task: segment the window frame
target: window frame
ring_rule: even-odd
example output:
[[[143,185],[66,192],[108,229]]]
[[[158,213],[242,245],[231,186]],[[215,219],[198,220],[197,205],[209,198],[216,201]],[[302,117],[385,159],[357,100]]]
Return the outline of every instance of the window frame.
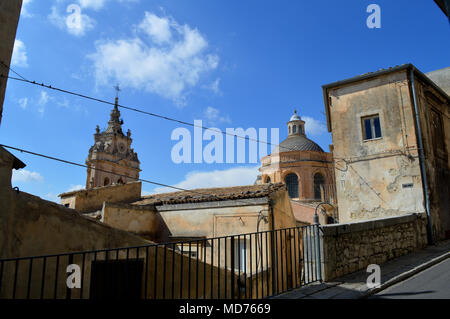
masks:
[[[361,121],[362,135],[363,141],[369,141],[381,139],[383,138],[383,135],[381,125],[381,119],[379,113],[367,116],[361,116]],[[371,137],[369,138],[367,137],[366,122],[368,120],[369,120]],[[378,119],[379,127],[379,131],[380,135],[378,136],[377,137],[375,123],[375,119]]]
[[[293,173],[289,173],[285,175],[283,179],[286,186],[288,192],[288,196],[291,198],[299,198],[300,196],[300,191],[299,178],[297,174]],[[296,195],[295,197],[291,197],[290,186],[290,184],[288,184],[287,179],[290,175],[295,176],[296,180]]]

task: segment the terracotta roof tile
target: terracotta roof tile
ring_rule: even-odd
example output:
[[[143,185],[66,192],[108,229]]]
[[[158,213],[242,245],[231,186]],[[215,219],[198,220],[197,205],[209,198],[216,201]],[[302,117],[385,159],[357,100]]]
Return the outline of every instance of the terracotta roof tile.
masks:
[[[282,183],[278,183],[274,184],[267,184],[231,187],[219,188],[207,188],[167,193],[156,194],[142,197],[141,200],[134,202],[133,205],[156,205],[154,206],[169,204],[196,203],[203,202],[243,199],[265,197],[271,193],[281,189],[285,189],[285,185]]]

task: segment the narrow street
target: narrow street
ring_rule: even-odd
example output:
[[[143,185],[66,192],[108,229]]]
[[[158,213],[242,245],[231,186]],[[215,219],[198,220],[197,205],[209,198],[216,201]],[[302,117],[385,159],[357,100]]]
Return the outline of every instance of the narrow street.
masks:
[[[373,299],[380,299],[378,298],[389,299],[450,299],[450,259],[446,259],[430,268],[425,270],[406,280],[388,288],[371,297]]]

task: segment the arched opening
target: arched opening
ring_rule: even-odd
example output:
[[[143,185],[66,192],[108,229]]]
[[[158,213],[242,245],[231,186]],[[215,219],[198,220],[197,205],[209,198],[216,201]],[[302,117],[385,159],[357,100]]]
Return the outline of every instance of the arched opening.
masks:
[[[269,176],[267,176],[265,180],[265,183],[271,183],[271,180]]]
[[[293,133],[296,133],[296,125],[293,125]]]
[[[120,179],[116,182],[119,184],[124,184],[123,180],[121,179],[123,178],[118,178]]]
[[[285,183],[287,187],[288,193],[290,198],[297,198],[299,197],[299,193],[298,178],[296,174],[290,173],[292,174],[288,174],[285,178]]]
[[[105,177],[104,180],[104,186],[105,186],[109,185],[110,181],[108,177]]]
[[[324,192],[325,180],[322,174],[318,173],[317,172],[314,176],[314,199],[319,200],[324,200]]]

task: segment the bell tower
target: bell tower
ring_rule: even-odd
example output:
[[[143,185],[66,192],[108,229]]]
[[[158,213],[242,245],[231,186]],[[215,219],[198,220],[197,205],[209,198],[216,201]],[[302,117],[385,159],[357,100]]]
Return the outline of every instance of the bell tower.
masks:
[[[116,95],[114,107],[110,114],[110,118],[107,129],[101,133],[98,124],[94,136],[94,145],[90,148],[88,157],[85,162],[89,167],[87,171],[86,189],[88,189],[116,184],[122,184],[139,179],[140,165],[137,154],[131,147],[132,140],[130,129],[125,136],[122,130],[123,120],[120,119],[120,112],[118,108],[118,95]],[[119,91],[118,86],[115,90]],[[112,173],[104,172],[107,171]]]

